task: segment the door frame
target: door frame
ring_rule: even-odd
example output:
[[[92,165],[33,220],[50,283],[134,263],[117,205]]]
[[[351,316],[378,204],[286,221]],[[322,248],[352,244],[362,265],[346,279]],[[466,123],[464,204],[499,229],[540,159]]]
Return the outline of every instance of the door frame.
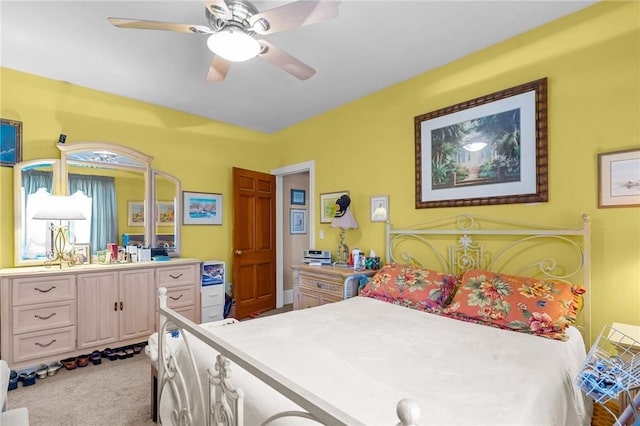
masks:
[[[312,160],[295,164],[271,170],[270,173],[276,177],[276,308],[283,307],[284,281],[284,269],[285,271],[283,246],[284,236],[284,211],[283,207],[284,203],[283,177],[287,175],[308,172],[309,176],[308,217],[309,247],[312,250],[315,246],[315,161]]]

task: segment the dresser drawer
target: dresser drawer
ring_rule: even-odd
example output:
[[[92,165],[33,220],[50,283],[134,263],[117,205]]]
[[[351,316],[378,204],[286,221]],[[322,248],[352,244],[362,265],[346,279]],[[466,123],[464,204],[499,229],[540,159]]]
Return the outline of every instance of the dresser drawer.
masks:
[[[39,332],[17,335],[13,335],[13,362],[20,362],[38,358],[44,358],[58,354],[72,352],[75,350],[76,332],[76,328],[72,326],[51,331]]]
[[[201,287],[201,306],[204,307],[215,305],[220,305],[225,303],[225,285],[215,285],[211,286]]]
[[[56,276],[22,278],[16,278],[12,280],[12,301],[14,306],[74,299],[76,294],[75,279],[75,275],[62,275]]]
[[[76,316],[76,305],[75,301],[64,301],[60,302],[44,303],[43,304],[19,306],[13,308],[13,330],[14,334],[18,334],[74,325]]]
[[[191,286],[175,287],[171,287],[167,288],[167,306],[172,309],[178,307],[185,306],[194,305],[195,301],[195,288],[192,284]]]
[[[174,309],[175,311],[176,312],[184,316],[191,321],[195,323],[199,323],[200,322],[197,317],[196,314],[196,309],[192,304],[191,306],[179,307]]]
[[[308,308],[322,305],[328,303],[332,303],[337,302],[342,300],[342,296],[337,296],[321,292],[304,289],[300,289],[299,298],[300,296],[299,308]]]
[[[183,266],[165,267],[158,268],[156,273],[157,275],[156,282],[158,287],[164,287],[179,286],[199,284],[199,270],[192,265],[187,265]]]
[[[333,295],[342,297],[343,293],[343,281],[324,278],[316,277],[312,275],[300,275],[300,284],[301,290],[306,289],[324,292]]]
[[[201,313],[201,322],[205,323],[206,322],[218,321],[224,319],[224,305],[214,305],[212,306],[203,307]]]

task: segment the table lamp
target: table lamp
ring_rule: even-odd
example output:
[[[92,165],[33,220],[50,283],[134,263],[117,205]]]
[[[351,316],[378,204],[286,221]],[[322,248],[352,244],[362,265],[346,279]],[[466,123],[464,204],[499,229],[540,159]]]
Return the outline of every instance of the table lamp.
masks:
[[[348,195],[344,194],[336,202],[337,209],[336,210],[335,216],[330,226],[333,228],[340,228],[340,241],[337,249],[335,266],[349,266],[348,260],[349,252],[349,248],[344,242],[346,233],[346,229],[358,229],[358,225],[349,207],[351,201]]]
[[[65,248],[69,242],[67,236],[69,232],[68,222],[72,220],[85,220],[86,218],[75,204],[72,197],[64,196],[55,196],[51,195],[44,199],[40,208],[33,217],[33,219],[53,221],[58,221],[57,225],[52,221],[49,229],[53,234],[53,251],[48,254],[49,260],[44,263],[45,266],[59,265],[60,269],[66,262],[70,267],[74,265],[73,255]]]

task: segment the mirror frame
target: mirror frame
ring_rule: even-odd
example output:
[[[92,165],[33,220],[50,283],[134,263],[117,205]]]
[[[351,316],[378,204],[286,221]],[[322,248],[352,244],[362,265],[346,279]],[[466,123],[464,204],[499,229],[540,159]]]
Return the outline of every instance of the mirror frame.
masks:
[[[150,247],[155,247],[157,243],[156,230],[156,217],[155,206],[156,202],[155,185],[156,177],[162,177],[176,184],[174,234],[174,243],[175,249],[169,254],[176,257],[180,256],[181,248],[181,232],[182,206],[180,201],[181,193],[181,181],[171,174],[150,168],[153,157],[142,152],[129,147],[113,143],[105,142],[86,141],[69,144],[56,144],[61,153],[61,159],[39,159],[22,162],[14,165],[14,266],[34,266],[43,264],[43,260],[22,260],[20,255],[22,242],[22,219],[23,213],[21,199],[22,173],[24,169],[40,164],[45,165],[51,165],[53,170],[53,195],[68,195],[68,185],[69,161],[78,164],[94,164],[90,162],[68,160],[71,155],[86,152],[106,151],[131,158],[142,164],[141,167],[122,165],[117,165],[113,168],[131,171],[141,172],[144,177],[144,203],[145,213],[144,234],[145,244]],[[94,162],[99,165],[106,165],[101,162]]]
[[[151,189],[152,193],[151,198],[154,202],[158,202],[156,181],[157,177],[161,177],[170,181],[176,185],[176,191],[174,199],[174,250],[168,254],[171,256],[179,257],[181,250],[181,234],[180,229],[182,221],[181,182],[177,177],[165,172],[152,169],[152,182]],[[153,247],[159,247],[158,243],[156,229],[155,209],[153,209],[153,230],[151,243]]]
[[[14,258],[14,266],[34,266],[43,264],[43,260],[39,259],[25,260],[21,258],[23,238],[22,237],[23,230],[22,225],[22,219],[25,212],[22,211],[22,193],[20,189],[22,188],[22,177],[23,171],[37,165],[51,166],[53,175],[53,186],[52,195],[56,195],[61,193],[60,182],[59,176],[60,176],[61,163],[59,159],[38,159],[21,162],[14,165]]]
[[[134,167],[119,165],[113,167],[123,170],[142,172],[144,179],[144,208],[145,212],[144,233],[144,237],[145,245],[151,246],[152,239],[152,233],[155,233],[155,214],[154,203],[151,197],[152,192],[151,165],[153,157],[132,148],[117,144],[105,142],[78,142],[71,144],[56,144],[61,152],[61,193],[65,195],[70,195],[68,187],[69,157],[80,153],[105,151],[134,159],[143,164],[145,167]],[[71,160],[73,163],[82,164],[83,162]],[[95,162],[95,164],[101,165],[105,165],[105,163]],[[84,164],[92,164],[88,162]]]

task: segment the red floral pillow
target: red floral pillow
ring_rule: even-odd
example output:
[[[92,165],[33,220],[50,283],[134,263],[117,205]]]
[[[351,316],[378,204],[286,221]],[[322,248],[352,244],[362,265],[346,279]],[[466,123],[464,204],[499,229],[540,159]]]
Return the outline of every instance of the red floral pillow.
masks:
[[[417,309],[433,311],[441,309],[453,294],[457,283],[457,276],[438,272],[411,265],[391,263],[386,265],[378,271],[366,285],[359,295],[376,298],[398,304]]]
[[[458,289],[451,302],[444,310],[445,314],[468,321],[492,325],[502,328],[546,337],[558,340],[566,340],[565,329],[575,322],[580,301],[580,295],[586,291],[583,286],[574,286],[567,282],[551,280],[543,280],[478,270],[468,270],[463,275]]]

